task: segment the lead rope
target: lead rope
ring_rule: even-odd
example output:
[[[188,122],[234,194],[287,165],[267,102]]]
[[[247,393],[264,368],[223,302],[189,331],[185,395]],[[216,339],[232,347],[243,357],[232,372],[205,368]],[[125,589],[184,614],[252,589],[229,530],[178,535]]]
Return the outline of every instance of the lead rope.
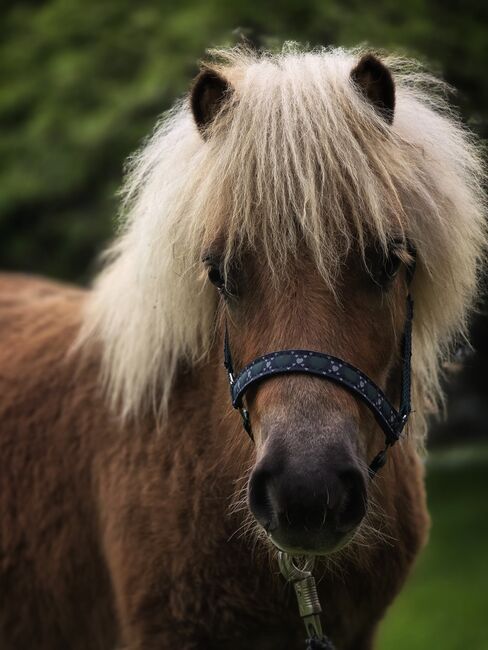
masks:
[[[334,646],[328,637],[323,633],[320,619],[321,607],[317,592],[315,580],[312,573],[315,561],[315,557],[309,557],[304,560],[303,567],[298,567],[295,563],[293,558],[284,552],[279,551],[278,556],[278,562],[281,573],[285,580],[293,585],[297,600],[300,616],[304,623],[307,633],[306,646],[306,650],[334,650]]]

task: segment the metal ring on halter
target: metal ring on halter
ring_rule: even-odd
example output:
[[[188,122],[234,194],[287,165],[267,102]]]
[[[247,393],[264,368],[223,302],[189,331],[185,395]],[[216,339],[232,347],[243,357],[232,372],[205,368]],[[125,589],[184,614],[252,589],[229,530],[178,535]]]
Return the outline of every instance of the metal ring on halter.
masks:
[[[281,574],[287,581],[291,582],[310,577],[315,564],[315,556],[306,556],[304,559],[304,564],[302,568],[298,567],[294,562],[294,557],[282,551],[278,551],[278,562]]]

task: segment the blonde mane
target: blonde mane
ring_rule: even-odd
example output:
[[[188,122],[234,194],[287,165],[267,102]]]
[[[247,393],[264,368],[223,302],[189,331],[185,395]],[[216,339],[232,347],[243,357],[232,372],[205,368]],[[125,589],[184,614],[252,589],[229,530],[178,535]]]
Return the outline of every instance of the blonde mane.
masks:
[[[336,49],[304,51],[288,43],[280,54],[256,54],[239,48],[214,52],[210,66],[231,82],[234,91],[205,142],[195,126],[187,99],[181,102],[161,121],[147,145],[132,158],[124,191],[122,232],[106,255],[106,266],[96,280],[87,307],[80,340],[101,342],[103,377],[114,406],[125,416],[139,414],[153,404],[164,414],[179,363],[194,363],[208,352],[213,337],[216,303],[214,292],[201,273],[201,255],[207,243],[223,232],[228,260],[242,242],[263,247],[272,274],[285,273],[286,260],[297,253],[300,232],[324,280],[332,287],[349,245],[361,245],[370,233],[385,246],[391,236],[407,236],[418,249],[418,266],[412,290],[416,304],[413,363],[415,416],[414,431],[421,436],[427,410],[440,400],[439,370],[454,340],[465,332],[467,314],[475,299],[485,241],[483,175],[476,144],[445,104],[443,84],[420,72],[412,62],[392,57],[382,58],[395,77],[396,109],[392,127],[375,112],[351,81],[350,74],[363,51]]]

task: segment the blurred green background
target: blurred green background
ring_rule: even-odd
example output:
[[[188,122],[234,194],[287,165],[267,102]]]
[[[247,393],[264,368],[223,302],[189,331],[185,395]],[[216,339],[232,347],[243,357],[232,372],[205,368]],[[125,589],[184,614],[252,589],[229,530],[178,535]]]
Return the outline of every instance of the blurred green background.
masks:
[[[472,129],[485,139],[488,134],[488,38],[488,3],[484,0],[361,0],[289,0],[273,4],[260,1],[172,0],[161,2],[118,0],[70,0],[20,1],[0,4],[0,268],[28,271],[85,283],[93,272],[94,259],[113,232],[117,213],[116,191],[122,181],[124,160],[151,130],[159,114],[186,91],[208,46],[234,44],[237,29],[261,45],[276,46],[286,39],[322,45],[354,45],[364,42],[418,57],[457,89],[453,100]],[[471,356],[450,389],[449,419],[433,429],[433,448],[428,470],[429,497],[433,519],[432,539],[408,585],[388,615],[380,639],[380,649],[488,650],[488,448],[483,442],[487,437],[488,399],[484,368],[488,360],[487,320],[483,307],[472,328],[477,355]]]
[[[488,446],[479,445],[436,450],[431,452],[427,468],[427,486],[432,525],[430,540],[405,588],[394,603],[380,629],[379,650],[488,650]]]

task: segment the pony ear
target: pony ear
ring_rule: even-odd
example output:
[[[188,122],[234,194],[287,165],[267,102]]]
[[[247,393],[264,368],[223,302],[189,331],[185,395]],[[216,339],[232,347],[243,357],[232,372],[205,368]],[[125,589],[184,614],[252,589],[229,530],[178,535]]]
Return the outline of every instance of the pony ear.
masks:
[[[193,115],[196,124],[203,137],[207,128],[222,109],[226,99],[232,90],[231,85],[220,75],[216,71],[209,69],[203,69],[196,78],[193,84],[190,101]]]
[[[395,104],[395,87],[392,75],[388,68],[377,58],[372,54],[365,54],[350,74],[353,81],[374,107],[382,116],[388,124],[392,124],[393,120]]]

